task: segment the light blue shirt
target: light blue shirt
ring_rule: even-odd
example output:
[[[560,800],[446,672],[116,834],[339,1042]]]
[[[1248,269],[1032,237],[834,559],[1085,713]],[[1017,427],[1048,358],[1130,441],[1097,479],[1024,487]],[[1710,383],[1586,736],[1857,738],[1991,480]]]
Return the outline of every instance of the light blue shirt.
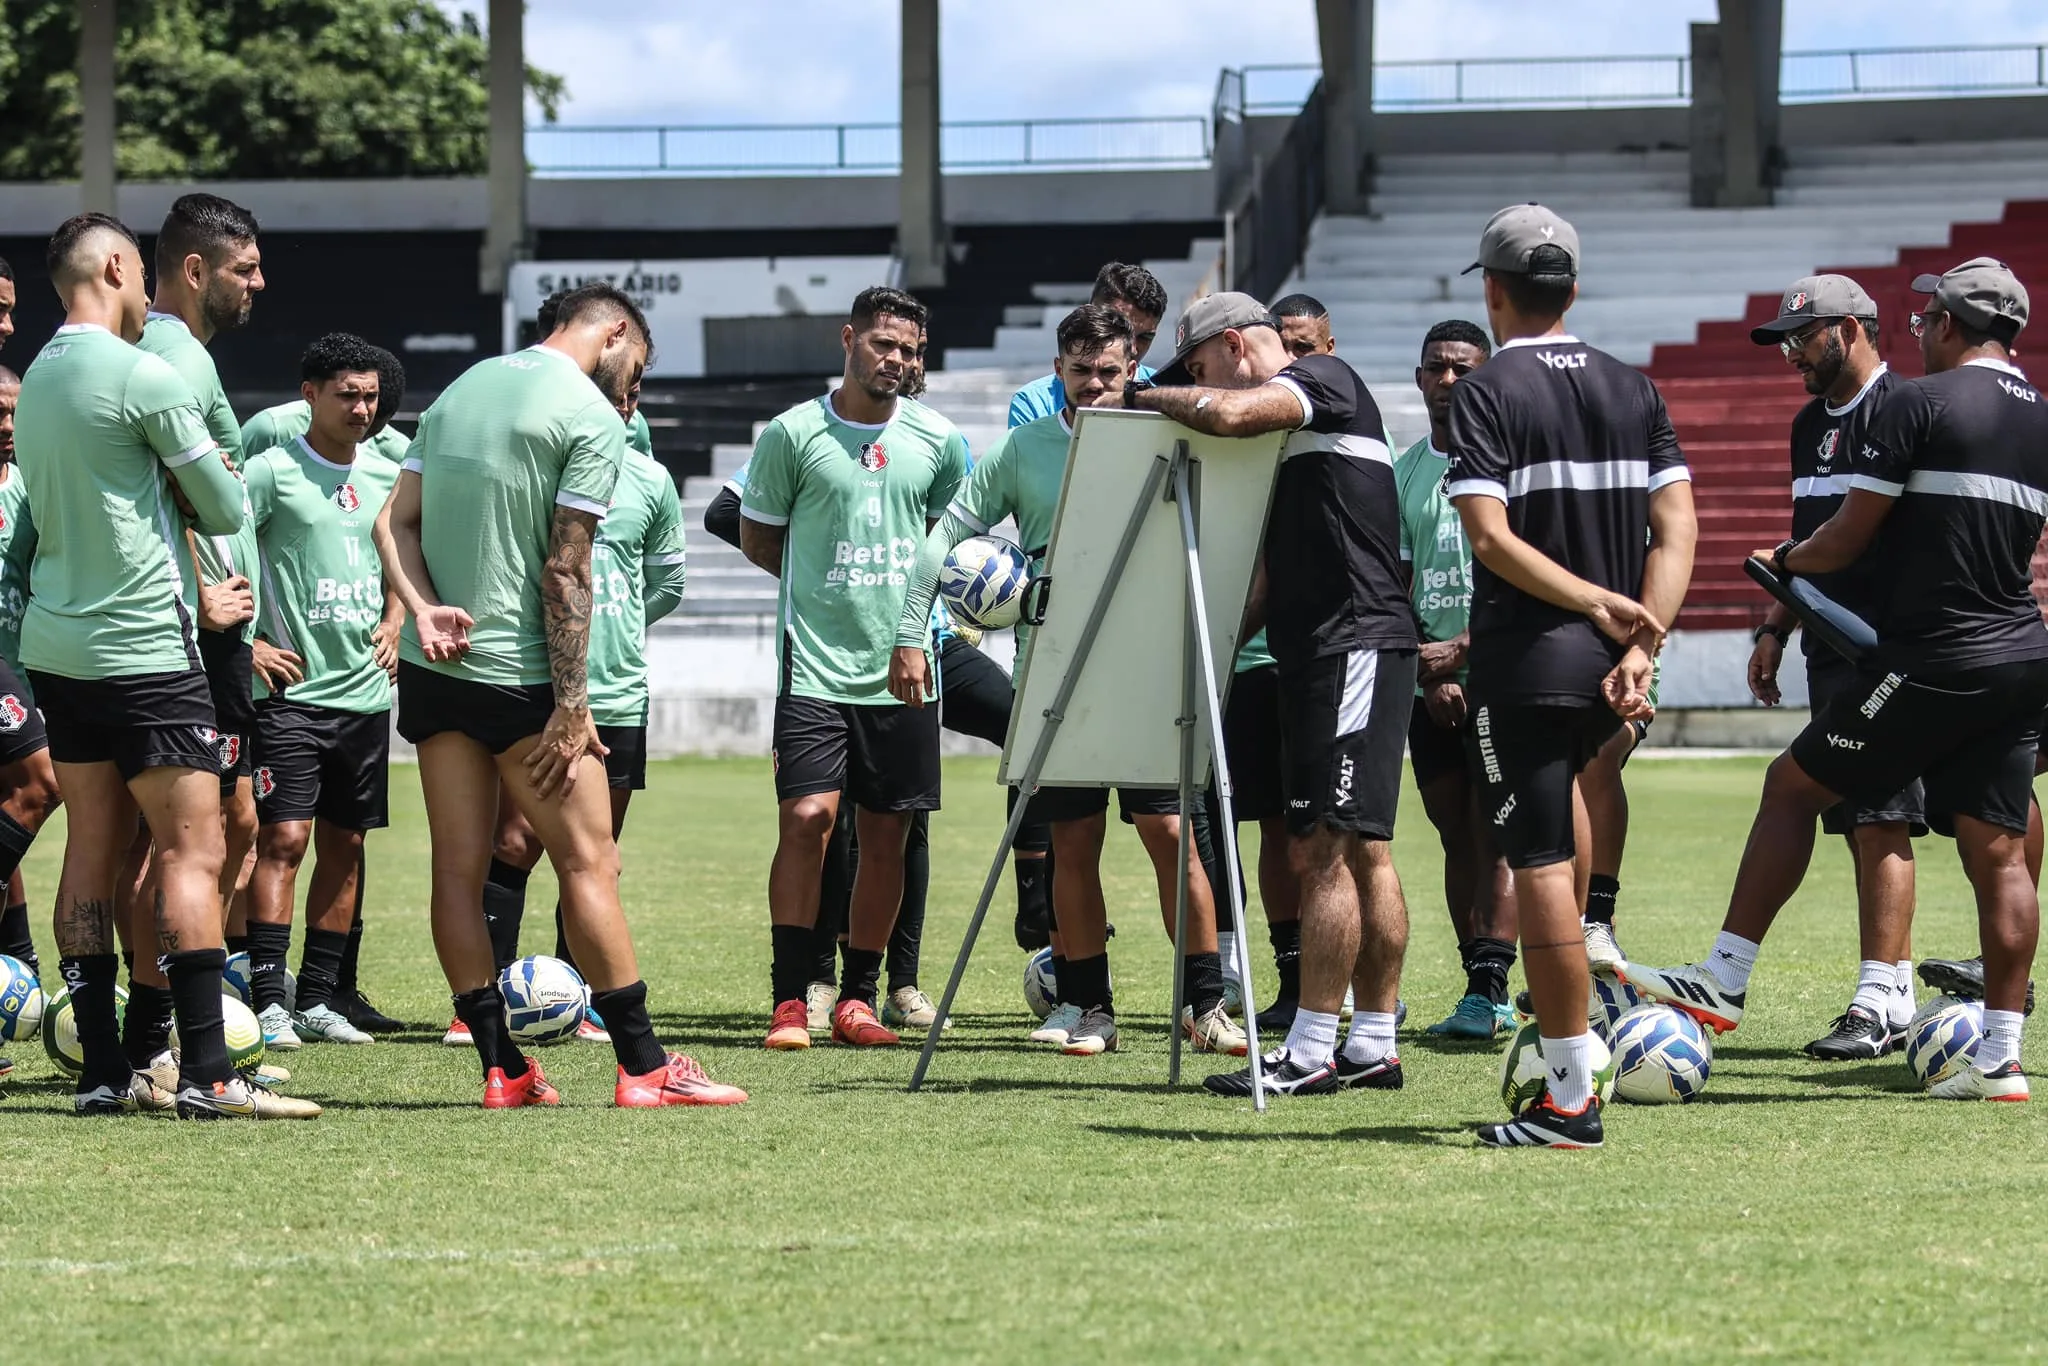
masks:
[[[1008,412],[1007,426],[1013,429],[1031,421],[1061,412],[1067,406],[1063,386],[1057,374],[1050,374],[1023,387],[1013,396]],[[1137,369],[1137,379],[1142,382],[1151,380],[1157,372],[1141,363]]]

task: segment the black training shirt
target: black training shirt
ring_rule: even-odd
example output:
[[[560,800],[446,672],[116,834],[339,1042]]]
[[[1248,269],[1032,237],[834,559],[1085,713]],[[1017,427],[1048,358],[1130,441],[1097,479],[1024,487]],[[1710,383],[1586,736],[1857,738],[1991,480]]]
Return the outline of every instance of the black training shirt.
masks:
[[[1535,549],[1582,579],[1633,598],[1640,595],[1649,539],[1648,504],[1651,491],[1690,478],[1661,397],[1644,374],[1568,335],[1512,340],[1453,388],[1448,496],[1487,496],[1507,504],[1509,529]],[[1581,704],[1599,700],[1601,682],[1624,651],[1583,616],[1524,593],[1493,573],[1474,556],[1469,670],[1475,695],[1531,703]]]
[[[1286,443],[1265,537],[1269,647],[1280,665],[1295,666],[1314,658],[1363,649],[1416,649],[1419,642],[1400,568],[1400,504],[1382,417],[1365,383],[1348,364],[1332,355],[1316,354],[1294,361],[1269,382],[1286,387],[1301,403],[1305,421]]]
[[[1874,414],[1881,409],[1886,396],[1901,382],[1882,364],[1862,389],[1839,408],[1829,405],[1824,396],[1813,398],[1793,420],[1790,441],[1792,484],[1792,533],[1795,539],[1808,539],[1837,512],[1847,494],[1857,455]],[[1856,564],[1835,573],[1808,576],[1815,587],[1842,606],[1869,622],[1875,609],[1875,579],[1877,572],[1874,553],[1866,553]],[[1821,646],[1810,632],[1801,631],[1802,647],[1808,655]]]
[[[1975,359],[1954,370],[1898,384],[1869,426],[1851,484],[1897,499],[1868,553],[1878,572],[1872,624],[1879,635],[1879,661],[1890,668],[1941,674],[2048,656],[2048,634],[2031,591],[2030,561],[2048,517],[2048,403],[2018,369],[2002,362]]]

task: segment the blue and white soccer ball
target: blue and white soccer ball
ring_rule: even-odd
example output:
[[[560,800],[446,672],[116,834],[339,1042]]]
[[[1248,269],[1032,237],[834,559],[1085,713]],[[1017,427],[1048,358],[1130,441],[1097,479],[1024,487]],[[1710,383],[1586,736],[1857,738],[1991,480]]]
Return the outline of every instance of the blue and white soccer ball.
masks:
[[[1539,1025],[1531,1019],[1516,1031],[1502,1056],[1500,1080],[1502,1098],[1511,1115],[1517,1115],[1547,1094],[1547,1073],[1541,1050]],[[1615,1080],[1614,1057],[1599,1035],[1590,1035],[1589,1040],[1595,1092],[1604,1103],[1613,1097]]]
[[[588,985],[570,965],[552,956],[531,956],[517,961],[504,968],[499,980],[508,1030],[516,1041],[528,1044],[547,1044],[572,1036],[588,1012],[590,995]]]
[[[939,590],[948,607],[973,626],[986,630],[1014,627],[1022,617],[1024,596],[1031,579],[1029,559],[1018,545],[997,536],[976,536],[959,543],[947,557],[939,577]]]
[[[1611,1045],[1616,1064],[1615,1092],[1621,1099],[1640,1104],[1689,1103],[1700,1098],[1710,1074],[1712,1062],[1712,1036],[1691,1016],[1663,1004],[1642,1004],[1624,1013],[1612,1027]]]
[[[1588,1002],[1588,1024],[1591,1031],[1612,1046],[1615,1024],[1627,1013],[1642,1004],[1642,999],[1634,988],[1610,972],[1597,970],[1592,973]]]
[[[223,969],[223,985],[225,990],[232,993],[246,1005],[251,997],[251,975],[250,956],[247,951],[235,951],[227,956]]]
[[[1924,1086],[1931,1086],[1956,1074],[1969,1064],[1985,1027],[1983,1002],[1944,995],[1936,997],[1917,1012],[1908,1027],[1904,1054],[1909,1067]]]
[[[1023,996],[1028,1009],[1040,1020],[1045,1019],[1055,1007],[1057,999],[1056,980],[1052,960],[1053,952],[1050,947],[1038,949],[1027,957],[1023,973]]]
[[[33,1039],[39,1034],[45,1006],[39,980],[26,964],[11,956],[0,955],[0,1040],[13,1041]]]

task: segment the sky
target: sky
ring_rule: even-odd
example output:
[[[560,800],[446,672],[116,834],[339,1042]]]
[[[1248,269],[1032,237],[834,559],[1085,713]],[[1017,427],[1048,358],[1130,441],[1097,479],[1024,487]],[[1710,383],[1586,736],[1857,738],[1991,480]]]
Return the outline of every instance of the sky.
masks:
[[[527,60],[568,78],[564,123],[682,124],[894,121],[897,112],[898,0],[760,0],[738,5],[700,0],[528,0]],[[1207,114],[1220,67],[1317,60],[1313,0],[941,0],[942,108],[945,119]],[[1380,61],[1490,56],[1675,55],[1687,51],[1689,22],[1714,18],[1716,0],[1548,0],[1539,7],[1524,0],[1379,0],[1375,50]],[[2048,2],[2031,0],[1785,0],[1787,50],[2048,41]],[[445,9],[484,11],[484,0],[437,0]]]

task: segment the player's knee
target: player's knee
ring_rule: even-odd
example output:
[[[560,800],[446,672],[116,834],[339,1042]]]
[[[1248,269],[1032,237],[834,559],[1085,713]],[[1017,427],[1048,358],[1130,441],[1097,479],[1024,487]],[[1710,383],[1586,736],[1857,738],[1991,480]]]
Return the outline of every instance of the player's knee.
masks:
[[[1774,760],[1767,771],[1761,799],[1761,806],[1778,810],[1788,815],[1801,814],[1816,816],[1837,800],[1837,795],[1820,786],[1787,751]]]
[[[609,840],[579,840],[550,856],[559,880],[584,879],[615,882],[619,876],[620,866],[616,845]]]
[[[1857,825],[1852,831],[1851,838],[1860,857],[1867,859],[1899,858],[1910,861],[1912,857],[1910,828],[1902,822]]]
[[[308,845],[308,831],[305,823],[291,822],[259,827],[256,844],[258,860],[267,863],[279,863],[296,867],[303,861]]]
[[[516,867],[532,868],[538,862],[543,850],[537,835],[522,821],[501,825],[494,837],[493,858]]]
[[[830,837],[835,822],[836,810],[834,804],[820,797],[800,797],[784,803],[780,815],[781,834],[784,839],[805,840],[821,844]]]
[[[1349,837],[1338,831],[1319,825],[1307,835],[1292,837],[1289,842],[1289,866],[1297,878],[1305,882],[1326,880],[1346,871]]]
[[[45,751],[14,767],[6,776],[9,781],[9,790],[4,802],[5,808],[18,822],[35,829],[61,806],[61,795],[52,766]]]

